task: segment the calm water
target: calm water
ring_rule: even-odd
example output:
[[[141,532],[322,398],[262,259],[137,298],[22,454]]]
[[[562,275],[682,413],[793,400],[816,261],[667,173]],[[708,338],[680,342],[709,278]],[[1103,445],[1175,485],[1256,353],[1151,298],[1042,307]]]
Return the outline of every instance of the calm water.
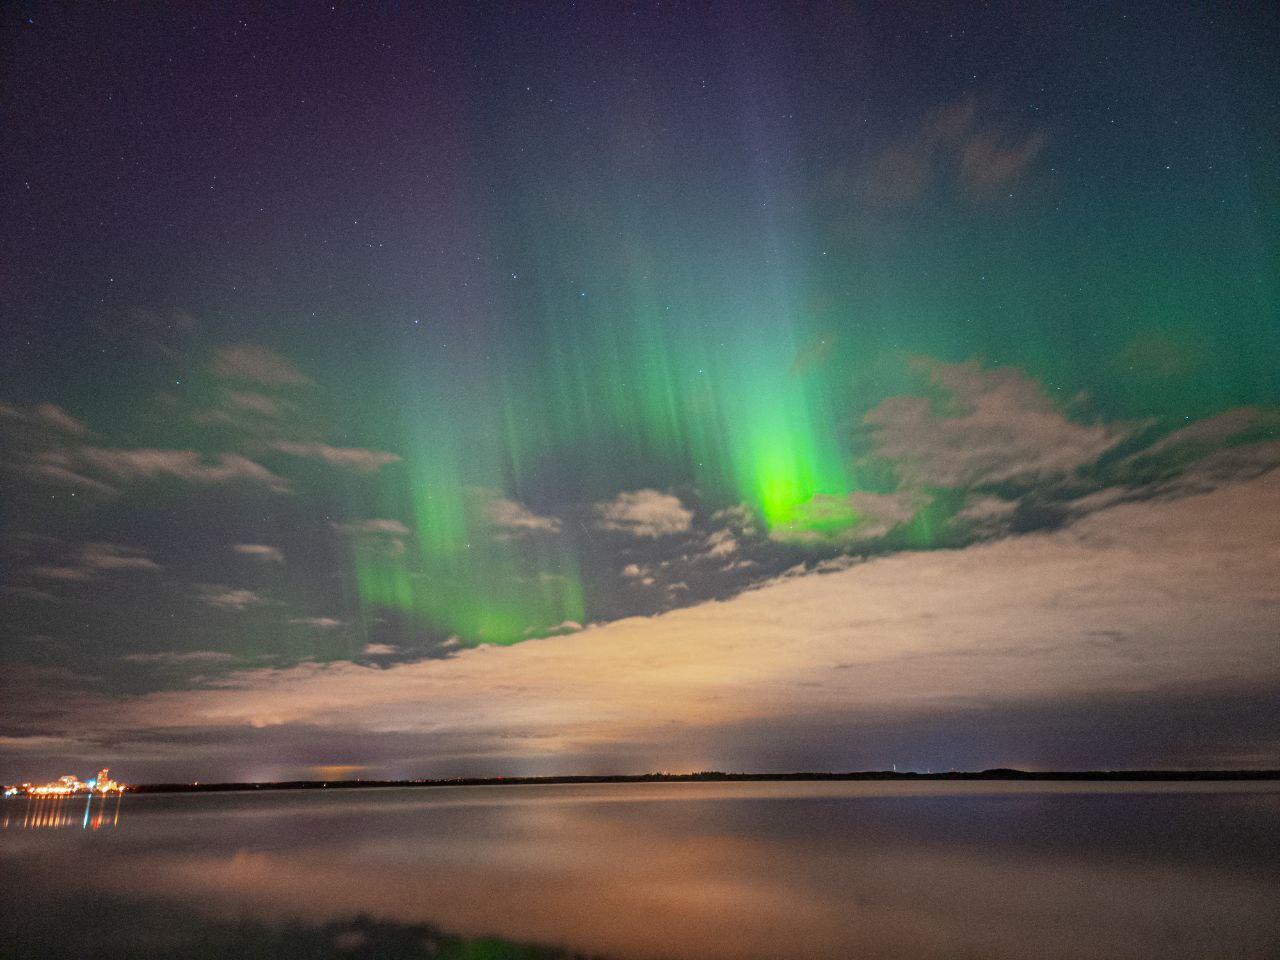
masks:
[[[0,953],[50,956],[450,956],[478,958],[549,956],[557,949],[618,958],[1137,958],[1280,957],[1280,784],[951,784],[783,783],[484,787],[189,796],[133,796],[85,809],[84,800],[0,806],[0,871],[4,902]]]

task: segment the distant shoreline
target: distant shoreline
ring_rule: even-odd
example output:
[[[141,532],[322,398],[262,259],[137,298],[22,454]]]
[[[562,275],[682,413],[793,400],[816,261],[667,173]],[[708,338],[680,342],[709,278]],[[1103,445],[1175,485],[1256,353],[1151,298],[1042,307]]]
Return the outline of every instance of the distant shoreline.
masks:
[[[609,775],[603,776],[575,775],[533,777],[514,777],[389,780],[309,780],[272,782],[176,783],[139,784],[127,786],[124,792],[139,794],[229,792],[410,787],[606,784],[621,783],[780,782],[979,781],[1177,782],[1270,781],[1280,780],[1280,770],[1250,770],[1216,771],[1189,770],[1079,771],[1032,772],[1010,769],[994,769],[974,772],[921,773],[886,771],[871,771],[840,773],[804,772],[774,774],[705,772],[686,774]]]

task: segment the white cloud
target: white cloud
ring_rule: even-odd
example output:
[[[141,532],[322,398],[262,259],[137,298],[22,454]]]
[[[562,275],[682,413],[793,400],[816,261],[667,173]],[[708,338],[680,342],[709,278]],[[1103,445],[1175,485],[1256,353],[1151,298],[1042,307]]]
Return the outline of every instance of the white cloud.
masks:
[[[213,584],[200,586],[197,597],[200,601],[216,608],[237,611],[242,611],[250,607],[262,605],[266,603],[264,599],[250,589],[236,588]]]
[[[983,528],[997,527],[1009,519],[1017,509],[1017,502],[990,495],[971,495],[961,510],[957,512],[956,518]]]
[[[28,475],[38,479],[74,486],[106,495],[115,494],[119,492],[115,487],[76,472],[56,461],[69,459],[59,452],[46,452],[38,455],[36,461],[26,466],[24,470]]]
[[[950,393],[955,410],[939,412],[926,397],[900,396],[884,400],[863,418],[871,430],[874,455],[894,462],[904,480],[911,485],[953,487],[1017,480],[1043,480],[1063,477],[1096,460],[1133,433],[1130,425],[1082,425],[1068,420],[1037,383],[1014,369],[989,370],[972,363],[950,364],[922,361],[918,363],[935,385]]]
[[[72,416],[60,407],[52,403],[44,402],[26,409],[6,403],[0,403],[0,416],[37,429],[76,436],[82,436],[88,433],[88,428],[84,423]]]
[[[160,567],[142,551],[135,548],[107,543],[90,543],[83,547],[78,555],[81,565],[96,570],[156,570]]]
[[[500,528],[514,532],[558,532],[561,526],[559,519],[534,513],[518,502],[503,498],[496,498],[487,502],[485,506],[486,513],[491,523]]]
[[[263,562],[284,563],[285,557],[281,550],[273,546],[262,544],[233,544],[231,548],[236,553],[254,558]]]
[[[73,451],[47,451],[40,457],[43,462],[59,467],[87,466],[117,481],[150,481],[169,478],[191,482],[217,484],[240,480],[262,484],[277,493],[289,492],[287,482],[262,466],[238,454],[223,453],[209,460],[195,451],[152,449],[115,449],[83,447]]]
[[[722,529],[711,534],[707,539],[706,544],[708,548],[705,555],[709,557],[724,557],[735,553],[739,548],[739,543],[730,530]]]
[[[279,401],[271,397],[259,393],[247,391],[229,391],[226,396],[228,404],[236,408],[270,418],[280,417],[281,409]]]
[[[1280,683],[1275,643],[1275,612],[1280,606],[1275,547],[1280,540],[1280,474],[1273,473],[1200,496],[1120,505],[1093,514],[1065,529],[984,543],[961,550],[898,554],[822,575],[795,575],[723,602],[704,603],[651,618],[633,618],[559,637],[377,670],[350,663],[242,672],[217,689],[154,693],[112,710],[143,727],[304,723],[376,731],[402,731],[517,744],[522,757],[551,757],[624,743],[658,745],[665,763],[694,765],[704,758],[705,743],[684,746],[671,730],[697,730],[703,738],[744,723],[773,724],[783,737],[788,718],[847,725],[885,716],[929,718],[937,711],[987,711],[994,702],[1052,703],[1060,700],[1141,694],[1153,703],[1166,691]]]
[[[1153,444],[1130,457],[1130,461],[1145,458],[1178,448],[1191,449],[1198,447],[1217,446],[1261,422],[1264,416],[1257,408],[1236,408],[1208,418],[1191,423],[1163,437]],[[1268,419],[1275,421],[1276,415],[1272,412]]]
[[[281,440],[276,440],[269,445],[274,449],[289,455],[320,460],[334,466],[351,469],[365,473],[375,472],[383,466],[400,461],[402,457],[391,453],[359,448],[341,448],[319,443],[309,443]]]
[[[621,493],[614,500],[596,504],[597,528],[626,533],[634,536],[655,538],[681,533],[690,529],[693,515],[676,496],[651,489],[643,489],[635,491]]]
[[[36,418],[54,429],[76,436],[81,436],[89,432],[87,426],[53,403],[42,403],[32,408],[32,413]]]
[[[140,570],[153,571],[161,568],[140,549],[108,543],[97,542],[84,545],[64,559],[61,565],[46,564],[34,566],[30,572],[40,578],[70,582],[88,580],[105,571],[115,572],[130,570]]]
[[[313,382],[302,374],[292,362],[271,350],[252,344],[239,344],[222,347],[215,352],[214,371],[217,376],[226,379],[249,381],[273,387],[305,385]]]
[[[759,521],[754,511],[747,504],[741,504],[722,509],[713,514],[711,519],[725,524],[740,535],[749,537],[754,536],[758,533]]]

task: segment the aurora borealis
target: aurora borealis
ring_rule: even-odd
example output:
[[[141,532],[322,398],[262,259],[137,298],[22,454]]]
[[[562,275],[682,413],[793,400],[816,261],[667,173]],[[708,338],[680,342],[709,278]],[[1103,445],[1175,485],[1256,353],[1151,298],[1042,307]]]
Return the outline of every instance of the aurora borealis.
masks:
[[[1265,703],[1280,687],[1267,543],[1280,439],[1280,144],[1275,18],[1258,11],[1012,3],[985,7],[744,4],[468,5],[269,13],[9,7],[1,14],[5,179],[0,188],[1,663],[0,762],[8,769],[73,757],[164,775],[276,776],[341,764],[386,774],[789,764],[875,763],[877,737],[919,765],[1276,765],[1280,719]],[[1232,569],[1247,587],[1197,639],[1186,631]],[[1061,595],[1039,594],[1040,566],[1062,580]],[[1165,609],[1213,582],[1200,608]],[[1199,704],[1213,702],[1227,720],[1206,725]]]

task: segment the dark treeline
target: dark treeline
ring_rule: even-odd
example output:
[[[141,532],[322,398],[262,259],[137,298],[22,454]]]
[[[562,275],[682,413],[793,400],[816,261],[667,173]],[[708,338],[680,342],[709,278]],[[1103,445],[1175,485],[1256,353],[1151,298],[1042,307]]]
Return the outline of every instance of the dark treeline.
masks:
[[[981,771],[956,771],[933,773],[899,772],[893,771],[758,773],[733,773],[714,771],[680,774],[656,773],[636,775],[563,775],[559,776],[388,780],[358,779],[354,780],[202,783],[164,783],[131,785],[125,789],[131,793],[210,792],[407,787],[599,784],[618,783],[824,781],[1083,781],[1087,782],[1264,781],[1280,779],[1280,770],[1247,770],[1215,771],[1193,770],[1071,771],[1034,772],[1001,768]]]

